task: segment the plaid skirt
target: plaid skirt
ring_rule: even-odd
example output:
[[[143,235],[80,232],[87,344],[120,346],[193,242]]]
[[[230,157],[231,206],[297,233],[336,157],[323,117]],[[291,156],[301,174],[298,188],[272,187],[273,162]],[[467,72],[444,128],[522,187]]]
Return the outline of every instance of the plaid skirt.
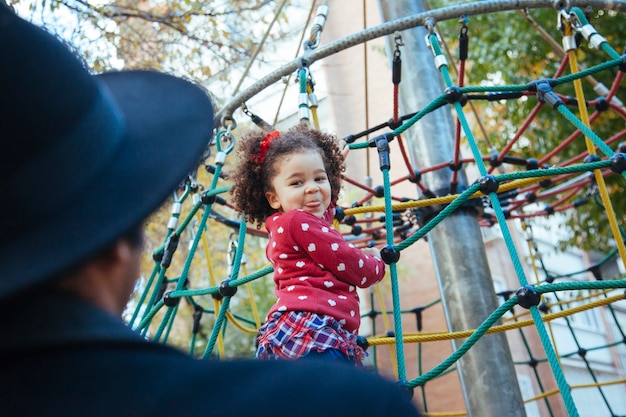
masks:
[[[276,312],[269,316],[267,322],[259,329],[258,344],[256,357],[260,359],[281,359],[292,360],[304,357],[313,351],[322,352],[331,349],[335,349],[341,352],[347,360],[360,366],[366,353],[357,343],[357,335],[351,333],[344,329],[340,323],[332,317],[308,312],[292,311],[294,312]]]

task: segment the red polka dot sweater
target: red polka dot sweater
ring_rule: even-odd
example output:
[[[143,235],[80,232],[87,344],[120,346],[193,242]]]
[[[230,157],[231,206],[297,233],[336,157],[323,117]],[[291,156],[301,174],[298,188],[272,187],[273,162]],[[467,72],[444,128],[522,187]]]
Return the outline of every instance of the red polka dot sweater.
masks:
[[[377,257],[366,255],[359,249],[345,241],[340,233],[331,227],[335,207],[327,209],[323,220],[303,210],[293,210],[287,213],[276,213],[266,218],[266,227],[269,233],[269,241],[266,251],[266,255],[274,267],[275,294],[278,299],[268,314],[285,311],[303,311],[332,316],[342,324],[346,330],[356,333],[360,324],[359,307],[359,298],[355,287],[366,288],[383,279],[386,265]]]

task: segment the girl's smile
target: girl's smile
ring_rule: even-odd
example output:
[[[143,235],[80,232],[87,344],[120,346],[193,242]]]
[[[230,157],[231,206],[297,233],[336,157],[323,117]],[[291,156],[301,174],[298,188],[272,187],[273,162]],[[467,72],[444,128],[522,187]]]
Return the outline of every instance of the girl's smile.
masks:
[[[277,174],[271,181],[272,191],[266,192],[266,197],[271,207],[282,212],[286,212],[296,209],[302,209],[322,219],[325,211],[330,204],[331,196],[331,187],[326,172],[323,160],[318,151],[294,153],[286,156],[281,160],[277,162],[280,168]]]

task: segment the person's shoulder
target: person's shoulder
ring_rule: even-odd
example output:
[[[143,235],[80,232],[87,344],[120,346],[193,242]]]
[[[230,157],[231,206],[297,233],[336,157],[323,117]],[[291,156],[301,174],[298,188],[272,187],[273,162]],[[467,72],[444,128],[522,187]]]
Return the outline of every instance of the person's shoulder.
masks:
[[[195,382],[188,383],[179,378],[181,389],[188,395],[190,386],[198,387],[198,396],[206,380],[220,381],[220,387],[234,387],[247,400],[238,402],[232,397],[227,415],[243,415],[249,412],[257,416],[288,416],[317,417],[321,415],[332,417],[351,415],[415,417],[420,415],[411,400],[409,391],[398,384],[385,379],[376,373],[341,364],[303,360],[291,361],[233,360],[235,361],[204,361],[195,370]],[[224,399],[235,393],[225,388],[221,394],[216,393],[213,385],[213,394]],[[332,407],[311,407],[311,403],[324,399],[324,404],[332,404]]]
[[[285,417],[289,416],[312,417],[326,416],[335,417],[350,415],[415,417],[419,416],[406,391],[393,382],[385,380],[376,374],[340,364],[310,361],[212,360],[195,359],[181,351],[164,345],[147,342],[113,348],[84,349],[79,353],[81,369],[89,370],[92,381],[77,388],[78,395],[85,399],[90,398],[90,410],[94,407],[102,411],[101,415],[114,415],[121,417],[188,415],[211,415],[230,416],[253,415],[259,417]],[[63,374],[63,381],[75,378],[76,372]],[[48,368],[57,369],[59,361],[48,361]],[[320,400],[324,401],[324,408],[310,406]],[[106,389],[112,396],[99,395]],[[46,373],[56,375],[63,372],[59,370]],[[111,396],[121,401],[110,401]]]
[[[238,380],[245,379],[249,390],[240,390],[248,397],[254,390],[254,397],[259,398],[261,407],[265,412],[257,415],[277,416],[281,415],[271,404],[278,402],[288,409],[294,410],[300,407],[305,407],[312,402],[322,398],[326,404],[332,404],[332,410],[325,408],[321,414],[331,417],[348,416],[411,416],[415,417],[420,415],[411,400],[410,391],[396,383],[388,380],[373,372],[355,368],[349,365],[305,360],[294,361],[262,361],[229,362],[214,365]],[[304,416],[320,416],[320,409],[312,406],[312,409],[294,414]],[[284,387],[290,394],[285,395]],[[241,382],[236,385],[241,389]]]

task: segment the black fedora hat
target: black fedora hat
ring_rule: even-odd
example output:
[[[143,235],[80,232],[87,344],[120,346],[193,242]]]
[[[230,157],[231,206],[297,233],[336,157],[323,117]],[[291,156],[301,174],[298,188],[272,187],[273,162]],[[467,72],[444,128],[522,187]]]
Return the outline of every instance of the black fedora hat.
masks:
[[[92,76],[84,68],[79,60],[55,37],[20,18],[0,2],[0,224],[0,301],[42,283],[101,249],[138,224],[161,204],[197,164],[213,133],[213,106],[206,92],[194,84],[172,76],[150,71],[123,71]]]

